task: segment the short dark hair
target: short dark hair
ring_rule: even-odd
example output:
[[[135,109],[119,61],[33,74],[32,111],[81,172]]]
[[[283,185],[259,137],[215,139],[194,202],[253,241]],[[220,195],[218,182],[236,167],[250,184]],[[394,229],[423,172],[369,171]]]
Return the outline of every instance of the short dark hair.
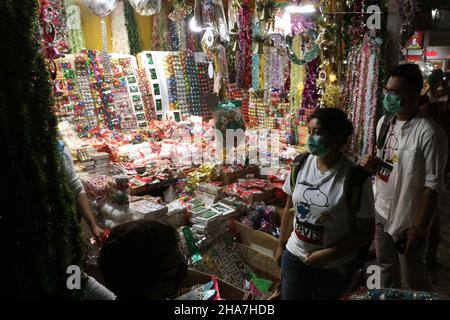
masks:
[[[108,287],[116,294],[118,298],[133,298],[142,299],[146,297],[155,284],[166,274],[168,268],[167,264],[171,257],[178,253],[178,234],[172,226],[157,221],[143,220],[138,220],[125,223],[117,226],[112,229],[108,238],[102,247],[100,252],[99,263],[102,275]]]
[[[423,87],[423,78],[422,73],[418,65],[408,63],[410,64],[402,64],[397,66],[392,69],[390,73],[390,77],[398,77],[406,81],[408,88],[413,92],[420,95]]]
[[[309,122],[313,119],[318,119],[323,126],[332,134],[337,136],[339,144],[338,147],[342,147],[346,144],[347,140],[353,133],[353,125],[347,116],[345,112],[340,109],[336,108],[319,108],[309,117],[308,122]]]

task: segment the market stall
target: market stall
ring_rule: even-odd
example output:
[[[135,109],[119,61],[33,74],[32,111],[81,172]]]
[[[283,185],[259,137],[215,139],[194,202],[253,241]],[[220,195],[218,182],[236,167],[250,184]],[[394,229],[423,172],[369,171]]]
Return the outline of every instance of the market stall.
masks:
[[[102,1],[86,1],[91,12],[101,18],[102,48],[85,48],[83,33],[92,32],[79,27],[80,2],[76,1],[68,6],[67,33],[62,16],[54,26],[61,40],[58,49],[44,38],[43,43],[51,66],[55,114],[58,118],[61,137],[69,148],[101,228],[110,229],[123,222],[144,219],[164,221],[178,229],[193,278],[185,285],[191,289],[181,299],[209,299],[236,298],[243,292],[250,292],[256,299],[266,299],[275,291],[280,280],[280,271],[273,257],[280,231],[280,215],[287,198],[282,189],[294,157],[304,150],[308,133],[305,121],[317,108],[338,107],[345,111],[356,127],[348,153],[354,160],[373,152],[375,125],[379,113],[383,79],[384,33],[366,24],[364,12],[371,1],[354,0],[346,1],[320,0],[296,7],[295,3],[275,1],[196,1],[192,5],[186,1],[146,1],[146,5],[139,7],[135,1],[125,1],[115,10],[116,1],[107,1],[108,5],[101,6]],[[151,46],[142,48],[135,12],[151,19]],[[87,264],[94,270],[99,247],[93,240]],[[241,131],[243,135],[226,144],[227,130]],[[113,53],[108,50],[108,25],[113,33]],[[43,10],[42,24],[48,23],[45,17],[50,11]],[[385,9],[386,0],[377,4]],[[112,14],[112,23],[106,20]],[[344,13],[362,12],[356,15]]]

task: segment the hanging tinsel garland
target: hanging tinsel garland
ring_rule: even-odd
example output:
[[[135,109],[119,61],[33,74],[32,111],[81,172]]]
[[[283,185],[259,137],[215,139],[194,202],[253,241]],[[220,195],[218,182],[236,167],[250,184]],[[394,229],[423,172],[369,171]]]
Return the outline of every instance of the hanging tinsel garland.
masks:
[[[169,28],[168,21],[169,23],[168,14],[169,14],[168,7],[169,4],[168,1],[162,1],[160,13],[153,16],[152,18],[153,22],[152,31],[152,50],[159,51],[168,51],[170,42],[169,43],[170,38],[168,30]]]
[[[299,111],[300,119],[302,121],[306,121],[307,119],[314,111],[318,106],[318,100],[319,98],[318,89],[316,85],[316,81],[318,76],[318,68],[319,62],[318,57],[307,64],[305,70],[306,75],[305,84],[302,95],[302,105]]]
[[[305,66],[303,65],[291,64],[290,77],[290,105],[291,113],[296,113],[302,104],[301,100],[304,87],[304,80]],[[300,35],[296,35],[293,40],[292,49],[297,55],[301,50],[301,39]]]
[[[140,52],[142,51],[139,32],[135,16],[134,11],[131,5],[128,1],[125,1],[125,23],[128,35],[129,42],[130,52],[131,55],[135,55]]]
[[[0,71],[2,75],[14,75],[14,77],[0,77],[0,139],[3,152],[1,162],[3,169],[0,178],[3,184],[8,186],[1,195],[1,203],[8,203],[8,210],[2,212],[0,222],[0,243],[5,277],[2,280],[2,297],[25,299],[65,298],[80,297],[84,290],[68,290],[66,283],[67,279],[67,267],[71,265],[83,266],[79,223],[75,208],[75,203],[67,184],[57,146],[57,121],[51,110],[51,88],[44,60],[38,52],[40,48],[37,19],[38,5],[36,1],[25,0],[21,1],[0,1],[2,16],[0,20],[1,39],[9,45],[0,62]],[[16,61],[21,63],[10,63]]]
[[[260,75],[260,56],[259,54],[254,52],[252,56],[252,87],[255,91],[261,89],[259,88],[260,82],[259,83]],[[256,15],[255,17],[254,15],[252,25],[252,29],[254,36],[260,32],[260,25],[259,20]],[[254,40],[253,45],[253,49],[254,51],[257,44]],[[261,58],[263,59],[264,58],[261,54]],[[260,45],[259,42],[258,45]]]
[[[68,30],[69,51],[73,54],[78,52],[85,47],[84,38],[81,23],[81,14],[80,7],[74,4],[74,0],[65,1],[67,26]]]
[[[47,22],[51,23],[53,25],[55,34],[55,46],[59,52],[65,53],[69,51],[68,38],[68,31],[66,21],[66,9],[63,1],[57,0],[39,0],[41,7],[46,9],[48,18]]]
[[[252,32],[251,28],[252,24],[251,12],[248,6],[248,0],[245,0],[241,7],[239,11],[238,19],[239,23],[239,45],[240,51],[238,63],[237,76],[237,83],[240,88],[247,89],[251,87],[252,83]]]
[[[111,14],[112,43],[112,49],[114,53],[130,54],[130,50],[129,35],[127,31],[129,27],[125,20],[125,6],[131,6],[128,1],[122,2],[124,1],[119,1],[115,10]]]

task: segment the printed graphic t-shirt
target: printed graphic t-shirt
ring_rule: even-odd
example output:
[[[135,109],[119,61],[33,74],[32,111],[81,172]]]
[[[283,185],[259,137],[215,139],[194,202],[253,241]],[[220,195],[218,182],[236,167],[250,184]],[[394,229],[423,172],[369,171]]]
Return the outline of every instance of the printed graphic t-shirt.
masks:
[[[299,172],[293,193],[290,186],[290,178],[286,179],[282,190],[292,197],[294,213],[293,231],[286,246],[287,250],[303,261],[306,259],[307,255],[315,251],[333,246],[351,233],[351,224],[352,218],[349,212],[344,187],[351,168],[356,165],[343,155],[334,168],[326,172],[322,172],[317,168],[317,156],[310,155]],[[371,184],[368,178],[364,186],[359,212],[356,213],[356,218],[363,219],[374,217],[374,198]],[[357,255],[357,250],[354,252],[327,263],[323,268],[334,268],[342,266],[351,261]]]
[[[397,178],[398,164],[398,151],[400,143],[400,132],[403,125],[406,121],[401,121],[397,120],[394,125],[390,126],[382,152],[381,163],[377,172],[376,189],[378,191],[378,195],[376,199],[375,206],[376,212],[385,219],[387,218],[393,198],[395,182]]]

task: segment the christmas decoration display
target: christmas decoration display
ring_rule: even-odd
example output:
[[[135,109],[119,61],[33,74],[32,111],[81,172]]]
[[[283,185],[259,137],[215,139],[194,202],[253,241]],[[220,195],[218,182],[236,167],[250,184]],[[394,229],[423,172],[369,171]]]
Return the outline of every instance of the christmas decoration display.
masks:
[[[111,20],[112,48],[113,52],[117,53],[130,54],[130,49],[129,36],[126,32],[125,23],[125,6],[129,6],[128,2],[119,1],[115,10],[111,14]]]

